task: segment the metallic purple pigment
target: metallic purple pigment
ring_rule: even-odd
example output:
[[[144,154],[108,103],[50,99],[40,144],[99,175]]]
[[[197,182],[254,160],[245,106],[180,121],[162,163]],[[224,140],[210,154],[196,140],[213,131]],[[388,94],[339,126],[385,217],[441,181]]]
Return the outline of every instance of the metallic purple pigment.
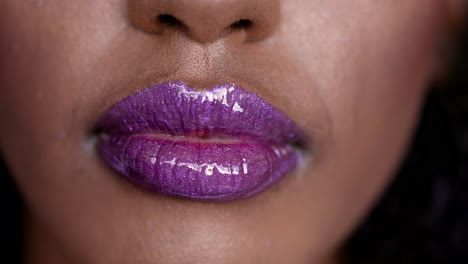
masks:
[[[191,199],[221,201],[249,197],[266,189],[298,165],[298,153],[292,145],[304,143],[303,133],[291,119],[258,96],[233,84],[217,86],[207,91],[197,91],[180,82],[170,82],[140,91],[124,99],[111,107],[97,124],[101,134],[99,145],[99,150],[104,160],[114,169],[137,185],[154,192]]]

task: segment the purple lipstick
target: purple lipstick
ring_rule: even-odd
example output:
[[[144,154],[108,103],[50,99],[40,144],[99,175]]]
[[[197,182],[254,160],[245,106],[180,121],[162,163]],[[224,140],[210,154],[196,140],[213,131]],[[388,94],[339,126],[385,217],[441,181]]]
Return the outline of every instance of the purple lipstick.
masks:
[[[138,186],[157,193],[191,199],[219,201],[245,198],[263,191],[272,185],[297,166],[300,154],[294,146],[305,144],[303,133],[294,122],[283,113],[258,96],[233,84],[220,85],[206,91],[197,91],[180,82],[168,82],[134,93],[111,107],[98,123],[98,128],[101,134],[98,149],[104,160],[109,166]]]

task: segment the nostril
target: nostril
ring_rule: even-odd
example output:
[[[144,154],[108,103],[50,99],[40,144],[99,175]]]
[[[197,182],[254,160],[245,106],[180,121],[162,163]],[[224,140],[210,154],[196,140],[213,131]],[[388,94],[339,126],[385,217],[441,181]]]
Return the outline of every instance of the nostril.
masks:
[[[157,21],[161,24],[165,26],[174,27],[178,26],[182,26],[184,25],[182,21],[171,15],[167,14],[162,14],[157,17]]]
[[[253,23],[251,20],[247,19],[240,19],[229,26],[229,28],[236,30],[246,29],[250,29],[248,28],[252,27]]]

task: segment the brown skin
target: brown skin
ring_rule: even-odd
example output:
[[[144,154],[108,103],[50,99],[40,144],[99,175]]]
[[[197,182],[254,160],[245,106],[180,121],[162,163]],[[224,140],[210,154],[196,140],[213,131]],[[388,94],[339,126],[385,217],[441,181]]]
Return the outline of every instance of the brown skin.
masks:
[[[0,149],[27,203],[27,263],[331,263],[336,260],[342,243],[375,203],[397,168],[411,135],[429,82],[439,62],[437,51],[443,35],[443,27],[458,1],[368,0],[290,0],[284,1],[214,0],[105,0],[8,0],[0,2],[0,82],[2,86],[0,93]],[[209,203],[170,198],[142,191],[120,177],[102,162],[95,150],[93,128],[97,119],[112,104],[145,86],[169,80],[182,80],[202,90],[218,83],[235,82],[262,96],[295,120],[315,143],[313,158],[264,193],[248,199],[226,203]],[[175,26],[159,23],[155,18],[161,14],[171,14],[184,23]],[[239,19],[252,19],[251,27],[233,29],[228,27]]]

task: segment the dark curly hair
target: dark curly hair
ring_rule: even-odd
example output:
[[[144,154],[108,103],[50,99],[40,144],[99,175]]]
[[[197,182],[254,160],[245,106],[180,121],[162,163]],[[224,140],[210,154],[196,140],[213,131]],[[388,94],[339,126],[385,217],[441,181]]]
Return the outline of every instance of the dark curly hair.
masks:
[[[428,96],[417,131],[406,158],[393,182],[377,205],[366,220],[355,232],[346,245],[347,261],[352,264],[364,264],[377,263],[381,264],[432,263],[468,263],[468,170],[467,166],[468,156],[468,48],[468,31],[466,27],[457,44],[457,53],[451,70],[444,81],[436,84]]]
[[[468,117],[468,49],[460,49],[452,70],[445,83],[436,85],[427,98],[419,126],[406,158],[403,162],[400,171],[377,205],[362,224],[357,229],[345,245],[347,263],[355,264],[458,263],[468,263]],[[0,218],[1,240],[3,257],[13,263],[20,263],[22,244],[22,218],[23,202],[12,179],[8,174],[4,164],[0,164],[0,189],[2,210],[7,213]],[[468,29],[458,43],[463,47],[468,47]]]

